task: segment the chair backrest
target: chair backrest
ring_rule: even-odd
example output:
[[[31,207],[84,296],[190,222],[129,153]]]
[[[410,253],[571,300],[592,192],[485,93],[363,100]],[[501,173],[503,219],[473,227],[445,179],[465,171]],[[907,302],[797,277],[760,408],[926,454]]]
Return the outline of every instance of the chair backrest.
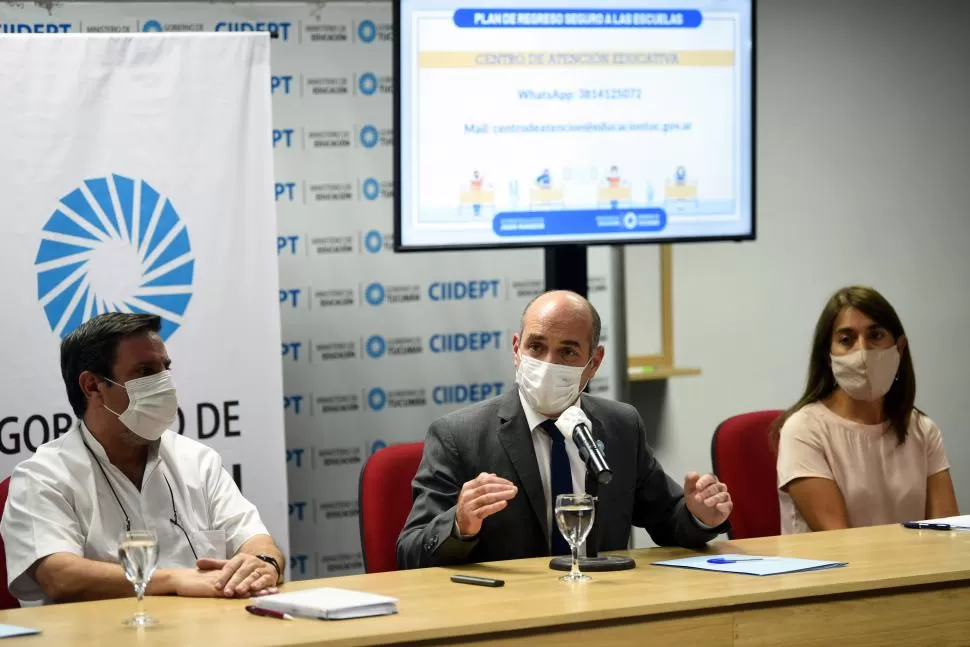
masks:
[[[5,551],[2,538],[0,536],[0,609],[9,609],[20,607],[18,600],[9,593]],[[10,479],[8,476],[0,484],[0,517],[1,519],[8,495]]]
[[[359,491],[360,530],[362,551],[366,572],[373,573],[397,570],[396,543],[412,506],[411,484],[415,476],[423,454],[423,442],[391,445],[374,453],[365,464],[361,472]]]
[[[738,415],[725,420],[715,430],[712,441],[712,463],[715,475],[728,486],[734,505],[730,521],[732,529],[728,536],[734,539],[780,535],[780,515],[777,489],[776,452],[770,441],[770,429],[772,424],[783,412],[779,410],[766,410]]]

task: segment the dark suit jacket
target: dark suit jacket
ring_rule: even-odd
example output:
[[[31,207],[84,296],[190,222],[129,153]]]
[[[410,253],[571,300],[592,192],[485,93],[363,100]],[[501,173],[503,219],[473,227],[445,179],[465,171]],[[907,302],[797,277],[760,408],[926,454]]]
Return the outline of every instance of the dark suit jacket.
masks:
[[[413,507],[397,542],[397,561],[401,569],[513,559],[550,555],[545,500],[530,430],[516,387],[507,393],[447,415],[432,424],[426,438],[423,457],[412,486]],[[627,549],[632,525],[645,528],[657,544],[699,548],[726,529],[727,525],[708,531],[697,524],[686,508],[682,489],[666,475],[646,444],[643,421],[633,406],[583,394],[580,403],[592,423],[592,435],[605,444],[605,457],[614,475],[610,484],[598,487],[599,504],[587,545],[588,552]],[[453,535],[457,500],[462,485],[482,472],[491,472],[516,484],[520,491],[505,509],[485,519],[479,534],[473,540],[460,540]],[[594,481],[587,477],[587,491],[593,493]]]

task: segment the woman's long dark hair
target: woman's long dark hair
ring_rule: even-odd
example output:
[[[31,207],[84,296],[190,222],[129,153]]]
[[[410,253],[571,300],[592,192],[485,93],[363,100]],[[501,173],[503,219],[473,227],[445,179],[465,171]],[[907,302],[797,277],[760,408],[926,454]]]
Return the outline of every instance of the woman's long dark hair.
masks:
[[[818,320],[813,339],[806,387],[803,396],[775,422],[771,435],[773,444],[777,448],[782,427],[789,417],[807,405],[828,398],[838,386],[833,374],[830,360],[832,337],[836,321],[843,310],[850,307],[857,309],[889,332],[897,343],[905,333],[899,317],[890,303],[875,289],[863,286],[851,286],[840,289],[829,299]],[[883,410],[900,444],[905,442],[911,415],[914,410],[916,387],[915,375],[910,352],[910,346],[908,342],[902,352],[898,375],[884,399]]]

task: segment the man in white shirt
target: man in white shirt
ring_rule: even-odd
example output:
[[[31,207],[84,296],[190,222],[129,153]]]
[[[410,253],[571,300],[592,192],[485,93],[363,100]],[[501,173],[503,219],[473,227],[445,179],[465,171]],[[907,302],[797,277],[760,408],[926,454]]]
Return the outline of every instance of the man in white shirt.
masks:
[[[264,526],[255,507],[243,497],[213,449],[169,430],[176,420],[178,403],[166,348],[159,335],[161,319],[152,315],[109,313],[91,319],[67,336],[61,344],[61,371],[78,424],[72,431],[46,444],[14,470],[0,529],[5,544],[10,593],[22,601],[63,602],[130,596],[133,590],[118,563],[119,536],[126,531],[153,530],[158,538],[159,562],[146,593],[206,597],[247,597],[275,592],[282,579],[284,557]]]
[[[687,474],[683,490],[667,476],[647,445],[643,422],[635,407],[581,393],[603,361],[604,349],[599,343],[600,319],[594,307],[584,298],[572,292],[556,291],[537,296],[525,309],[520,332],[512,337],[517,386],[509,392],[450,414],[434,422],[427,433],[422,461],[412,485],[414,505],[397,542],[398,566],[411,568],[568,554],[569,548],[553,520],[553,504],[558,494],[591,492],[595,486],[573,441],[567,441],[552,423],[569,407],[578,403],[588,417],[594,440],[603,441],[613,480],[597,488],[598,503],[593,529],[586,541],[595,552],[626,549],[632,525],[645,528],[657,544],[699,547],[728,529],[727,521],[733,506],[727,487],[713,475]]]

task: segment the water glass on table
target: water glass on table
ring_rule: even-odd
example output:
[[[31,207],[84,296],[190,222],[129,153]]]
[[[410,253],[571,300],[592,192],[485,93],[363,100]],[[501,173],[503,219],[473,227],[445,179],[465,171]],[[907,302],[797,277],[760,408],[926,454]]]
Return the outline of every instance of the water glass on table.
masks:
[[[144,612],[144,594],[158,563],[158,541],[153,531],[145,531],[130,531],[121,533],[119,540],[119,560],[124,570],[127,579],[133,584],[138,602],[138,607],[135,615],[125,620],[122,624],[136,626],[148,626],[156,624],[158,621]]]
[[[588,494],[561,494],[556,497],[555,508],[555,517],[559,530],[571,547],[572,555],[572,567],[570,573],[561,577],[560,581],[575,582],[590,581],[590,577],[581,573],[579,566],[579,549],[587,537],[593,525],[595,509],[594,498]]]

